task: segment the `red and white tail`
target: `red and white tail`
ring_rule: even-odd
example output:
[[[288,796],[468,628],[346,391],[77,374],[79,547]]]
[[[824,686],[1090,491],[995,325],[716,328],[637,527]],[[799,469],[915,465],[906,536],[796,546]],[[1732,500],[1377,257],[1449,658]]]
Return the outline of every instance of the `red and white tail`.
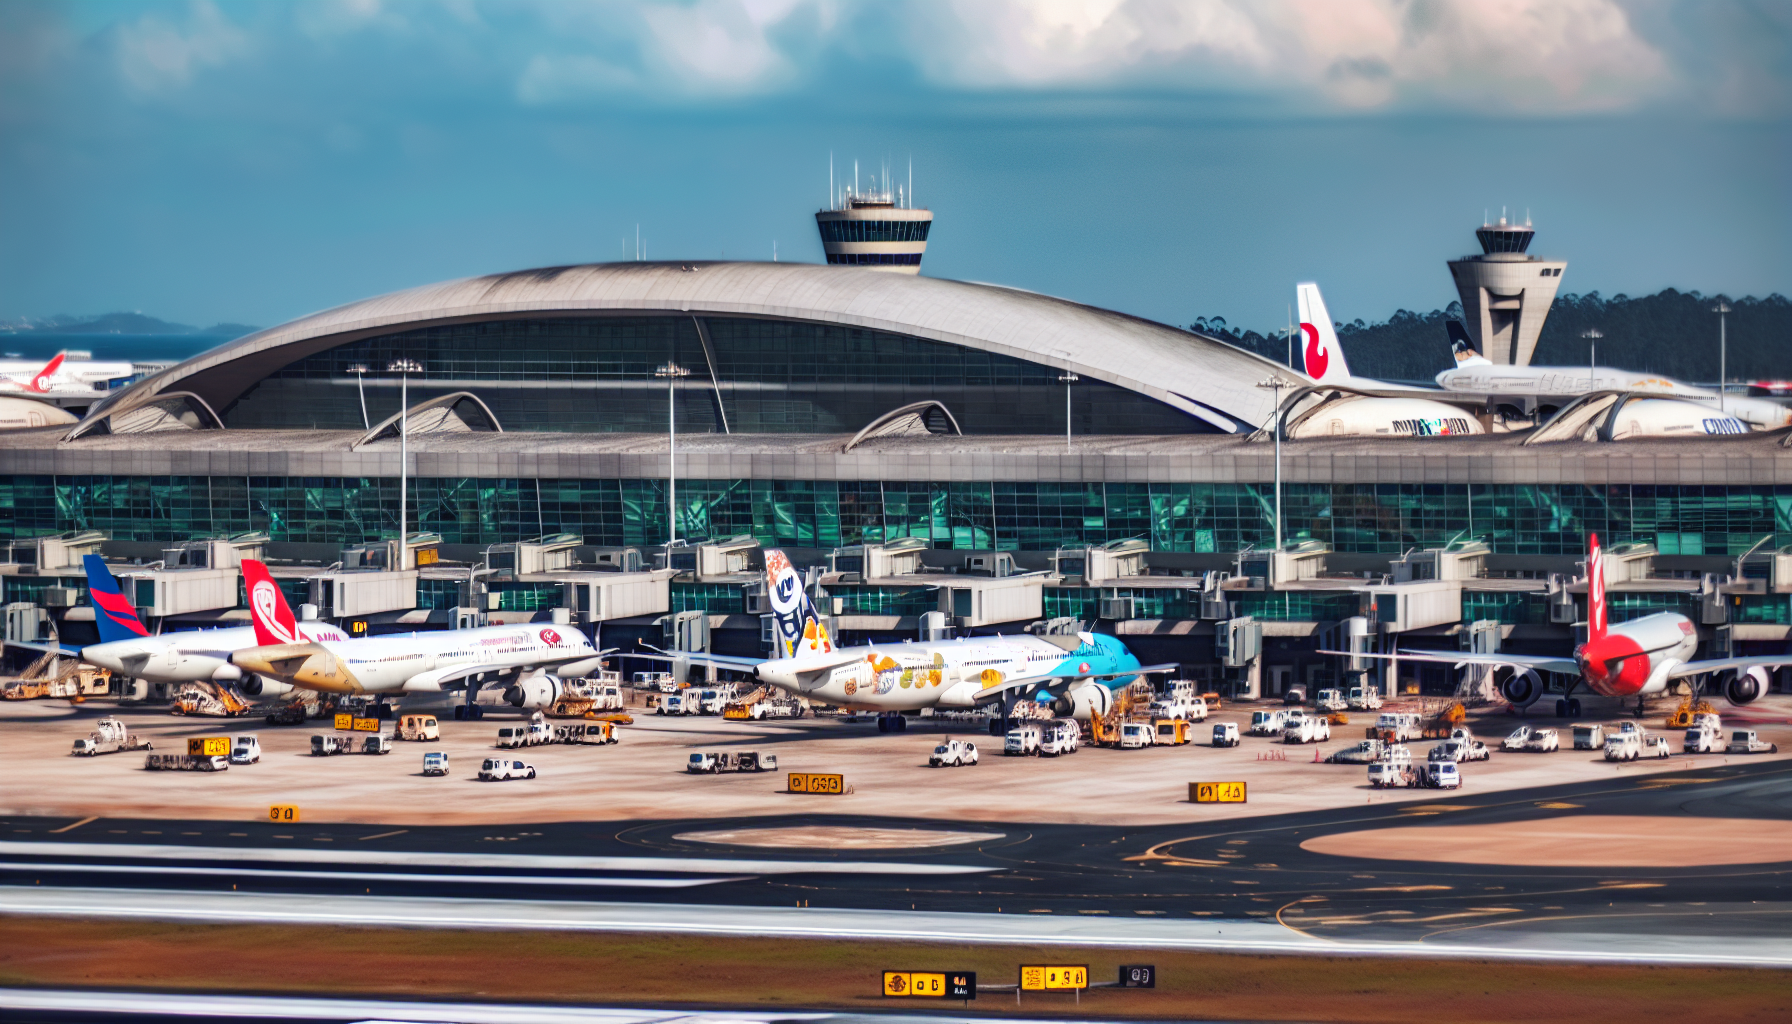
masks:
[[[1591,534],[1587,567],[1589,585],[1588,596],[1588,640],[1604,637],[1607,632],[1607,610],[1601,546],[1596,534]]]
[[[65,359],[65,353],[59,353],[33,377],[31,383],[26,387],[33,392],[42,393],[49,391],[54,379]]]
[[[1305,373],[1319,383],[1336,383],[1350,378],[1351,374],[1340,346],[1330,317],[1316,283],[1306,282],[1297,284],[1297,295],[1300,326],[1304,337],[1303,354]]]
[[[246,595],[258,645],[290,644],[306,642],[306,638],[299,633],[297,620],[279,588],[261,561],[245,559],[241,564],[246,590]]]

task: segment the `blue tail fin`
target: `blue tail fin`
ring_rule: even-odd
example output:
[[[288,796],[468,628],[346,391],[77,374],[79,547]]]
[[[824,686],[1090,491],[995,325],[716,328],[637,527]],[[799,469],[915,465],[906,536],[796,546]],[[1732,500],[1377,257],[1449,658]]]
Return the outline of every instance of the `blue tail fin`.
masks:
[[[83,557],[100,638],[105,643],[148,636],[149,632],[140,621],[130,602],[122,592],[100,556],[91,554]]]

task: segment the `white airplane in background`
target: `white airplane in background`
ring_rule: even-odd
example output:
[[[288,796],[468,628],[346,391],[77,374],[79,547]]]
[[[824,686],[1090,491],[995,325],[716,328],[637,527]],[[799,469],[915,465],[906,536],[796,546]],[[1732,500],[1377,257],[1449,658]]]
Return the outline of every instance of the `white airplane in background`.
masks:
[[[814,700],[851,709],[879,712],[879,731],[902,730],[906,721],[900,713],[928,707],[967,708],[1001,702],[1005,710],[1018,698],[1049,704],[1056,715],[1086,720],[1113,707],[1113,690],[1144,674],[1173,670],[1176,664],[1144,666],[1117,638],[1082,632],[1068,645],[1030,634],[960,638],[952,640],[835,647],[785,553],[776,549],[765,552],[767,583],[777,629],[778,658],[768,659],[660,651],[652,657],[753,673],[760,682]]]
[[[456,717],[481,717],[475,694],[487,681],[511,680],[503,696],[514,706],[533,709],[549,706],[564,693],[560,674],[579,678],[601,667],[602,655],[576,627],[530,624],[349,639],[311,639],[304,635],[280,591],[260,561],[244,560],[241,565],[258,645],[231,653],[231,664],[262,679],[256,694],[278,695],[299,688],[332,693],[392,697],[408,694],[466,690],[466,704],[456,707]]]
[[[110,381],[131,378],[135,372],[134,364],[127,362],[80,360],[67,360],[67,353],[59,353],[44,365],[31,360],[0,359],[0,391],[13,390],[39,394],[70,392],[104,391]]]
[[[1601,366],[1523,366],[1494,364],[1475,349],[1462,323],[1452,320],[1446,324],[1456,365],[1437,374],[1436,383],[1446,391],[1534,397],[1571,398],[1594,391],[1626,391],[1684,400],[1710,410],[1719,408],[1718,392],[1656,374]],[[1758,430],[1770,430],[1792,425],[1792,407],[1764,399],[1725,395],[1722,400],[1722,411]]]
[[[1405,649],[1396,654],[1355,654],[1337,651],[1319,651],[1325,654],[1463,665],[1484,665],[1510,669],[1513,674],[1499,685],[1507,702],[1524,709],[1537,701],[1545,690],[1537,671],[1556,672],[1576,677],[1557,704],[1557,717],[1580,717],[1580,702],[1571,694],[1580,685],[1599,695],[1617,698],[1636,697],[1639,715],[1646,697],[1663,694],[1675,679],[1730,672],[1720,691],[1733,706],[1750,704],[1768,690],[1771,668],[1792,664],[1792,654],[1691,660],[1697,648],[1697,627],[1685,616],[1676,612],[1659,612],[1609,626],[1601,548],[1596,534],[1591,536],[1588,562],[1588,639],[1567,658],[1504,653],[1444,653]]]

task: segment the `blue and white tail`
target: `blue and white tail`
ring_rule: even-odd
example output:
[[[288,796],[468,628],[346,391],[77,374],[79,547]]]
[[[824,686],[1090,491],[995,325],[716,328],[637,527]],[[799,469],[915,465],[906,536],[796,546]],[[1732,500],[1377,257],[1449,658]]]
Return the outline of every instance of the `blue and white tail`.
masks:
[[[1309,281],[1296,285],[1300,326],[1304,337],[1303,356],[1306,375],[1320,383],[1338,383],[1350,378],[1351,374],[1317,284]]]
[[[1483,365],[1492,365],[1490,360],[1481,355],[1475,347],[1461,321],[1451,320],[1446,322],[1446,329],[1451,342],[1453,356],[1456,367],[1463,367]]]
[[[767,587],[776,629],[774,658],[785,658],[818,653],[832,653],[834,647],[825,625],[788,558],[780,549],[770,549],[765,552]]]
[[[149,636],[149,632],[140,621],[130,601],[124,594],[99,555],[89,554],[83,560],[101,642],[106,643]]]

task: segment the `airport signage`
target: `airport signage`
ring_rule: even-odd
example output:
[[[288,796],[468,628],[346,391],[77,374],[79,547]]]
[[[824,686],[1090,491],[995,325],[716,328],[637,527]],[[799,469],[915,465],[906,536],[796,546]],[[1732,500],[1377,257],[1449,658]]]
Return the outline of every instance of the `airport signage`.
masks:
[[[1019,969],[1019,986],[1021,991],[1081,990],[1088,987],[1088,965],[1022,965]]]
[[[353,730],[364,732],[380,732],[380,720],[376,718],[353,718]]]
[[[202,738],[189,738],[187,745],[187,751],[190,756],[228,756],[230,752],[230,740],[226,737],[204,737]]]
[[[334,729],[341,731],[349,731],[353,729],[353,722],[354,718],[353,714],[339,713],[334,715]]]
[[[934,998],[971,1000],[976,998],[976,972],[920,972],[884,971],[883,976],[883,993],[884,997]]]
[[[1119,966],[1117,986],[1124,988],[1155,988],[1155,965],[1135,964],[1133,965],[1123,965]]]
[[[268,821],[276,823],[291,823],[300,821],[300,811],[296,805],[270,805],[268,813]]]
[[[842,774],[799,773],[792,772],[787,774],[787,790],[791,793],[805,793],[838,795],[845,792]]]
[[[1241,780],[1237,782],[1205,782],[1189,784],[1190,801],[1196,803],[1247,803],[1247,784]]]

